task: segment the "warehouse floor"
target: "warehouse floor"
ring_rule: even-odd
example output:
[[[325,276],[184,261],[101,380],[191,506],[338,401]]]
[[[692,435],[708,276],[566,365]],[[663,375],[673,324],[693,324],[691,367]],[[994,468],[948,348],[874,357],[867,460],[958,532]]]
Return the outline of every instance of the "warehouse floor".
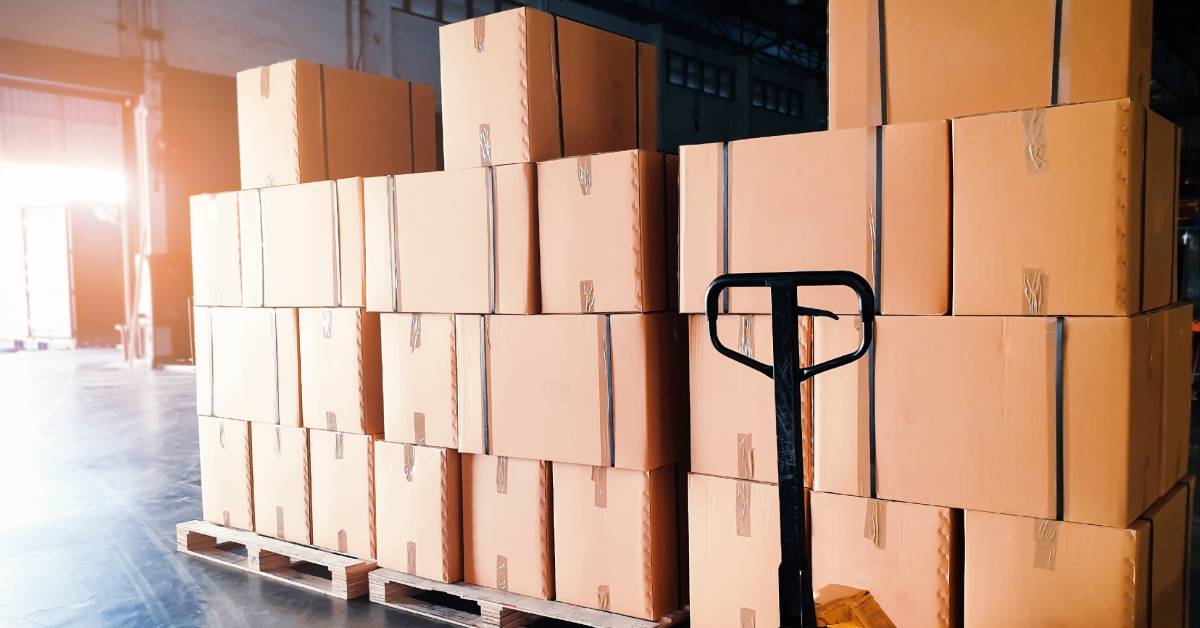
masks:
[[[193,373],[189,370],[126,369],[117,350],[82,350],[0,354],[0,397],[6,410],[0,421],[5,431],[0,447],[0,624],[42,626],[73,624],[211,626],[367,624],[416,627],[442,625],[396,613],[362,600],[345,603],[176,553],[174,524],[201,516]],[[1192,583],[1200,583],[1200,544],[1193,544]],[[1192,470],[1200,458],[1196,439],[1200,433],[1193,416]],[[1193,625],[1200,616],[1197,596],[1191,596]]]
[[[0,395],[4,409],[0,422],[5,432],[0,447],[0,625],[37,626],[86,625],[156,626],[379,625],[418,627],[443,625],[397,613],[361,599],[350,603],[303,591],[175,552],[175,523],[201,517],[193,373],[189,370],[127,369],[118,350],[80,350],[0,354]]]

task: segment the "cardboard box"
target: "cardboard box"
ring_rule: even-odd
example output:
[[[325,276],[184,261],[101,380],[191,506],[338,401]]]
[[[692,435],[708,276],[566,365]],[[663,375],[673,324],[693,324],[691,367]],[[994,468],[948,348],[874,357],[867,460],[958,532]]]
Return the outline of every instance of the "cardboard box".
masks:
[[[366,225],[367,306],[371,311],[441,313],[535,313],[539,310],[537,220],[534,164],[525,163],[505,166],[367,179],[365,183]]]
[[[1190,580],[1188,562],[1192,550],[1191,535],[1194,504],[1195,476],[1189,476],[1174,486],[1138,520],[1150,523],[1151,537],[1150,590],[1151,628],[1184,628],[1188,627]]]
[[[695,473],[777,483],[777,453],[774,387],[773,380],[718,353],[711,343],[706,318],[702,315],[688,316],[689,330],[690,415],[691,470]],[[720,315],[717,321],[718,334],[723,344],[770,365],[773,360],[771,316],[767,315]],[[802,384],[799,414],[806,447],[803,453],[805,485],[811,487],[814,456],[812,445],[812,380]],[[798,324],[801,345],[800,365],[812,365],[812,319],[800,316]],[[830,372],[817,377],[829,377]]]
[[[876,319],[875,440],[879,498],[1055,519],[1060,498],[1064,520],[1121,527],[1132,521],[1159,496],[1159,418],[1162,388],[1153,366],[1161,362],[1161,342],[1152,339],[1149,316],[1132,317],[883,317]],[[858,492],[870,481],[868,385],[854,370],[869,368],[866,360],[815,377],[816,489]],[[825,347],[858,337],[851,320],[816,319],[814,329],[814,360],[836,351]],[[1056,388],[1060,336],[1062,394]],[[1058,404],[1062,404],[1061,453],[1058,447]],[[1060,492],[1057,461],[1062,463]]]
[[[1056,15],[1055,4],[1034,0],[1016,0],[1002,3],[931,0],[904,1],[850,0],[831,3],[829,10],[829,128],[859,127],[887,122],[901,123],[1068,103],[1132,97],[1145,104],[1149,95],[1151,33],[1151,2],[1144,0],[1111,0],[1063,3],[1061,13]],[[880,29],[880,15],[884,16],[886,28]]]
[[[560,157],[637,148],[655,148],[657,135],[657,52],[654,46],[528,8],[522,7],[440,27],[441,91],[444,160],[447,171],[483,165],[538,162]]]
[[[868,590],[897,626],[924,626],[948,628],[962,625],[956,611],[961,593],[961,563],[962,513],[948,508],[814,492],[810,494],[811,538],[814,590],[834,583]]]
[[[374,559],[376,555],[376,528],[375,451],[378,435],[366,435],[308,429],[309,436],[312,509],[312,544],[333,551],[366,559]]]
[[[449,314],[398,314],[389,313],[379,315],[382,348],[382,376],[384,427],[385,439],[392,442],[455,448],[458,443],[457,401],[453,392],[457,385],[454,316]]]
[[[308,430],[303,428],[254,423],[250,424],[252,454],[255,524],[255,532],[287,541],[304,544],[312,544],[308,436]]]
[[[379,315],[359,308],[306,308],[299,310],[301,366],[301,398],[305,427],[333,431],[353,432],[360,434],[376,434],[383,431],[382,384],[382,365]]]
[[[461,456],[462,484],[464,580],[469,583],[544,599],[554,599],[554,574],[552,548],[550,462],[481,455],[465,454]]]
[[[434,87],[300,60],[291,60],[241,71],[237,74],[239,145],[242,189],[250,189],[356,176],[373,176],[387,173],[430,171],[436,169],[436,132]]]
[[[670,314],[616,314],[612,315],[456,316],[456,339],[458,384],[459,450],[465,452],[646,470],[676,462],[684,446],[679,436],[686,417],[685,348],[683,318]]]
[[[614,312],[639,312],[663,310],[667,305],[665,251],[669,235],[665,230],[665,211],[676,209],[665,195],[666,161],[661,154],[643,149],[559,159],[538,164],[538,217],[540,236],[542,304],[545,313]]]
[[[970,511],[965,512],[964,612],[966,626],[1053,625],[1067,627],[1181,627],[1187,625],[1187,563],[1193,481],[1183,482],[1126,529]]]
[[[1155,112],[1149,111],[1147,115],[1144,199],[1144,242],[1142,246],[1143,281],[1141,299],[1141,310],[1150,310],[1178,301],[1178,274],[1176,231],[1179,220],[1179,190],[1180,154],[1182,142],[1182,129]]]
[[[447,449],[383,442],[376,445],[377,458],[375,467],[376,513],[378,544],[378,562],[380,566],[443,582],[461,581],[463,570],[459,452]]]
[[[1160,301],[1167,296],[1162,285],[1173,277],[1173,256],[1154,252],[1143,259],[1142,222],[1161,232],[1160,222],[1174,224],[1174,180],[1159,173],[1146,181],[1156,186],[1144,192],[1150,200],[1143,217],[1143,155],[1155,155],[1154,164],[1164,160],[1158,153],[1174,150],[1174,136],[1156,131],[1147,135],[1146,109],[1125,99],[1033,110],[998,113],[954,120],[954,314],[980,315],[1129,315],[1140,311],[1143,284],[1152,287],[1151,300]],[[1157,233],[1145,245],[1163,247],[1167,238]]]
[[[300,426],[300,367],[297,310],[288,308],[272,309],[196,307],[194,311],[194,341],[197,388],[197,409],[200,414],[290,426]]]
[[[241,192],[239,196],[243,301],[246,306],[361,307],[364,303],[363,183],[361,177],[335,181],[324,181]]]
[[[239,195],[236,191],[227,193],[194,195],[190,197],[191,246],[193,290],[193,304],[203,306],[238,306],[242,305],[239,239]]]
[[[249,530],[254,530],[254,506],[253,502],[250,436],[249,423],[244,421],[203,416],[198,416],[202,515],[205,520],[228,527]]]
[[[1161,476],[1159,492],[1164,493],[1188,472],[1191,418],[1192,362],[1192,321],[1194,308],[1193,304],[1182,304],[1151,315],[1151,322],[1160,321],[1156,327],[1161,328],[1163,341],[1161,366],[1162,370],[1161,413]]]
[[[948,123],[940,121],[883,127],[881,140],[877,127],[808,133],[682,147],[681,151],[680,302],[682,312],[703,313],[706,289],[714,277],[729,272],[838,269],[854,271],[879,287],[884,314],[942,314],[948,310],[950,259],[950,171]],[[849,289],[821,287],[799,290],[799,303],[840,313],[859,313],[857,299]],[[731,289],[722,304],[722,313],[770,313],[770,295],[767,289]]]
[[[779,626],[778,569],[781,558],[779,525],[780,521],[778,491],[775,485],[689,473],[688,527],[690,570],[690,620],[693,628],[727,628],[731,626]]]
[[[644,471],[556,463],[552,464],[553,478],[554,542],[556,599],[563,602],[648,619],[660,619],[678,607],[677,587],[675,470],[673,466]]]

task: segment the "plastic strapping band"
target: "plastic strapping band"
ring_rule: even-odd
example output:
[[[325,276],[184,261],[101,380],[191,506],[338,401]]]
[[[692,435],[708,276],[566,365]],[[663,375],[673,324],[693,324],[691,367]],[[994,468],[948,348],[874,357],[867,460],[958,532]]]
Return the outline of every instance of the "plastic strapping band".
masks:
[[[1055,327],[1055,382],[1055,453],[1056,519],[1060,521],[1064,519],[1064,361],[1065,320],[1062,316],[1056,318]]]
[[[869,469],[869,497],[873,499],[878,498],[877,487],[877,461],[876,438],[876,410],[875,406],[876,396],[876,343],[872,343],[868,351],[868,447]]]
[[[562,97],[561,74],[559,39],[559,28],[557,16],[552,16],[553,32],[553,58],[554,81],[556,92],[556,101],[558,118],[559,150],[559,157],[566,156],[565,145]]]
[[[387,198],[388,228],[392,299],[392,311],[400,311],[400,283],[399,260],[397,230],[398,224],[396,201],[396,188],[394,174],[386,177]]]
[[[1155,529],[1153,517],[1143,517],[1140,518],[1147,522],[1149,531],[1148,536],[1148,542],[1149,550],[1147,553],[1147,581],[1146,590],[1150,592],[1152,597],[1154,590],[1154,563]],[[1153,612],[1154,604],[1152,599],[1146,606],[1147,617],[1146,626],[1155,626],[1153,619]],[[1191,548],[1185,545],[1185,554],[1190,553]],[[1185,575],[1185,583],[1188,576]],[[1186,605],[1191,602],[1185,602]]]
[[[274,373],[274,398],[273,402],[274,420],[276,425],[281,424],[281,395],[280,378],[279,359],[278,322],[279,310],[271,310],[272,328],[272,338],[273,356],[272,365]]]
[[[875,129],[875,192],[873,240],[873,263],[875,298],[875,315],[881,315],[882,293],[882,239],[883,227],[882,223],[883,213],[883,180],[884,170],[883,166],[884,152],[884,126]]]
[[[888,109],[888,83],[885,8],[886,0],[878,0],[878,25],[880,92],[880,107],[881,125],[887,125],[889,120]]]
[[[341,277],[342,273],[340,237],[340,208],[337,181],[330,181],[331,199],[331,208],[333,228],[334,281],[334,302],[339,308],[342,304],[342,290]]]
[[[722,274],[728,274],[730,270],[730,179],[729,175],[730,165],[730,148],[728,142],[724,142],[720,145],[722,149],[721,160],[722,167],[721,186],[721,213],[722,261]],[[723,291],[721,313],[730,313],[730,289]]]
[[[208,369],[209,389],[209,410],[212,414],[216,414],[215,403],[215,369],[214,340],[214,308],[207,308],[209,327],[208,339],[209,349]]]
[[[327,112],[326,113],[325,64],[319,64],[319,82],[320,98],[319,103],[321,111],[321,126],[322,148],[324,172],[324,178],[328,179],[330,178],[327,122],[326,118]]]
[[[1062,17],[1063,9],[1063,0],[1055,0],[1055,6],[1053,32],[1052,82],[1050,104],[1055,105],[1059,103],[1058,93],[1059,89],[1060,58],[1061,52]]]
[[[260,260],[259,279],[260,277],[260,302],[263,307],[268,305],[265,294],[265,276],[266,272],[265,265],[265,207],[262,200],[262,190],[260,187],[256,192],[258,216]]]
[[[1146,275],[1145,258],[1145,243],[1148,225],[1147,218],[1149,214],[1148,210],[1147,195],[1148,190],[1147,181],[1147,163],[1149,159],[1149,129],[1148,124],[1149,116],[1147,112],[1142,113],[1143,123],[1142,128],[1143,132],[1141,186],[1142,220],[1142,236],[1139,240],[1139,268],[1142,278],[1138,281],[1139,289],[1139,310],[1145,310],[1145,280]]]
[[[488,345],[488,330],[487,317],[480,316],[480,361],[481,397],[483,454],[487,455],[491,453],[490,442],[490,415]]]
[[[486,190],[486,219],[488,254],[487,262],[488,298],[488,313],[495,313],[497,304],[496,250],[495,224],[496,196],[495,171],[494,167],[488,166],[486,170],[485,186]]]

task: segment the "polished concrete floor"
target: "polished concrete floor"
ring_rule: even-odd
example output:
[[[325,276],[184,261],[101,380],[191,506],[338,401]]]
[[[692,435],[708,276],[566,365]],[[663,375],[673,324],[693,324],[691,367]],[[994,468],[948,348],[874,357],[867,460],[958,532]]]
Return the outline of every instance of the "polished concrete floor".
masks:
[[[176,553],[174,524],[201,516],[193,374],[187,370],[126,369],[116,350],[80,350],[0,354],[0,573],[0,626],[264,626],[355,625],[423,627],[443,625],[401,614],[361,599],[347,603]]]
[[[78,625],[155,626],[380,625],[418,627],[439,625],[359,600],[345,603],[176,553],[174,524],[201,516],[193,373],[188,370],[127,369],[114,349],[15,353],[0,356],[0,626],[49,626]],[[1200,583],[1200,553],[1192,549],[1192,583]],[[1200,626],[1200,596],[1192,594],[1192,625]],[[1196,439],[1200,431],[1193,420],[1192,470],[1200,459]]]

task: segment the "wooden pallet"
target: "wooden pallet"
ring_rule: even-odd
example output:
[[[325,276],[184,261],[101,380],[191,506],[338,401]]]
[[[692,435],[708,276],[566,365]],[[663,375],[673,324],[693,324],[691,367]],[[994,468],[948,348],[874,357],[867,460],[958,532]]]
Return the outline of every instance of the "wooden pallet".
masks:
[[[645,620],[593,609],[511,593],[465,583],[448,584],[422,578],[386,568],[378,568],[368,574],[370,600],[381,605],[466,628],[521,628],[543,618],[558,620],[595,628],[666,628],[680,623],[689,616],[685,609],[657,621]],[[416,596],[427,592],[434,592],[451,596],[478,606],[478,612],[462,610],[420,599]]]
[[[367,574],[377,567],[374,561],[355,558],[304,545],[283,541],[246,531],[228,528],[205,521],[190,521],[177,524],[177,551],[260,575],[280,582],[343,599],[357,598],[368,593]],[[313,569],[304,570],[305,564],[318,566],[328,570],[330,577],[326,578],[310,573]],[[236,551],[237,546],[245,547],[245,556]]]

